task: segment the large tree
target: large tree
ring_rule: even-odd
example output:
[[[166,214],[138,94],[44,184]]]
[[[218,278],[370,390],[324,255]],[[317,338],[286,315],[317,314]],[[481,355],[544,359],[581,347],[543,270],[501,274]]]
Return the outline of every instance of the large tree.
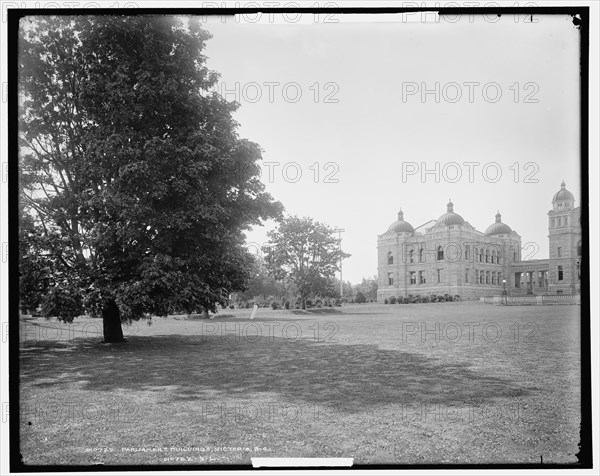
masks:
[[[200,309],[215,311],[216,305],[226,303],[230,290],[246,288],[252,259],[244,245],[244,230],[266,219],[279,216],[283,207],[265,192],[259,176],[260,147],[256,144],[238,137],[232,113],[237,108],[213,91],[219,76],[207,69],[202,52],[210,36],[192,16],[185,21],[172,16],[103,16],[25,17],[20,26],[19,60],[20,205],[23,244],[20,257],[22,302],[42,304],[43,313],[68,321],[86,311],[103,317],[105,342],[123,341],[121,322],[150,315],[165,315],[174,310],[194,312]],[[30,282],[39,274],[45,278],[38,283]]]
[[[324,295],[333,290],[333,281],[335,274],[339,269],[340,260],[351,256],[342,251],[332,228],[307,217],[292,216],[281,220],[277,228],[268,233],[269,242],[265,249],[266,254],[265,259],[269,272],[275,279],[290,281],[296,285],[302,301],[302,307],[305,308],[305,301],[309,296],[317,294]]]

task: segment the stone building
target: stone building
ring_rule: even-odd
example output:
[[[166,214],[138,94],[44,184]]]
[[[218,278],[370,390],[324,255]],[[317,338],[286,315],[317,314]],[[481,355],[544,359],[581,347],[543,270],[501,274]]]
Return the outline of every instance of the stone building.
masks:
[[[505,287],[509,295],[580,293],[581,240],[580,207],[574,208],[574,196],[566,189],[564,181],[552,201],[553,209],[549,211],[549,234],[550,258],[545,260],[521,260],[522,243],[520,235],[503,222],[499,211],[495,217],[495,221],[483,232],[478,231],[459,214],[455,212],[453,202],[448,202],[446,212],[436,220],[432,220],[416,228],[406,221],[402,210],[386,232],[378,236],[378,301],[383,302],[386,298],[413,295],[447,294],[460,296],[464,299],[501,295]]]

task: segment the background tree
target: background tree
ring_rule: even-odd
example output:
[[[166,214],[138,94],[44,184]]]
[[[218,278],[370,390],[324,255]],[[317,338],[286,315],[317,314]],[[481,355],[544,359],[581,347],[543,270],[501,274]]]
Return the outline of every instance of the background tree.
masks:
[[[341,250],[333,229],[326,225],[315,221],[308,217],[300,218],[296,215],[280,220],[277,229],[268,232],[269,243],[265,250],[265,261],[270,274],[277,280],[284,280],[293,282],[297,287],[304,310],[306,298],[316,293],[326,293],[333,288],[333,279],[339,268],[340,259],[351,256]]]
[[[248,301],[261,297],[266,300],[270,295],[280,299],[285,295],[286,290],[283,284],[270,275],[263,258],[255,255],[247,288],[242,292],[238,293],[238,299]]]
[[[252,259],[244,244],[243,231],[267,218],[278,217],[283,207],[268,195],[259,179],[260,146],[238,137],[232,112],[238,107],[211,91],[219,76],[206,68],[202,52],[210,36],[193,17],[187,23],[170,16],[29,17],[22,19],[19,48],[21,204],[21,229],[36,228],[36,238],[21,250],[21,287],[49,314],[67,321],[85,311],[103,316],[105,342],[123,341],[121,322],[150,315],[165,315],[176,309],[191,312],[226,303],[230,290],[246,288]],[[28,269],[47,269],[50,262],[51,271],[45,285],[36,288]],[[39,254],[43,247],[46,263],[32,268],[32,256]]]
[[[363,293],[367,301],[377,301],[377,293],[378,287],[377,280],[377,276],[367,278],[363,278],[361,283],[355,285],[355,290]]]

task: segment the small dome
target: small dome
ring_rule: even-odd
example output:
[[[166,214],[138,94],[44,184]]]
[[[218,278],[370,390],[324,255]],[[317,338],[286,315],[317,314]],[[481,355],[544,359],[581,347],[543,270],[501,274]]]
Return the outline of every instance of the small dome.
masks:
[[[453,204],[450,200],[447,206],[447,212],[438,219],[437,222],[439,224],[444,224],[448,226],[451,225],[464,225],[464,219],[453,211]]]
[[[403,232],[414,233],[414,228],[409,223],[404,221],[402,209],[398,213],[398,217],[397,221],[391,224],[387,231],[388,232],[395,232],[393,233]]]
[[[512,229],[507,225],[501,222],[501,214],[498,212],[495,217],[496,221],[486,229],[485,234],[487,235],[491,235],[508,234],[512,233]]]
[[[552,201],[553,203],[557,201],[573,201],[575,200],[573,194],[565,188],[566,186],[564,180],[561,184],[561,190],[557,192],[554,196]]]

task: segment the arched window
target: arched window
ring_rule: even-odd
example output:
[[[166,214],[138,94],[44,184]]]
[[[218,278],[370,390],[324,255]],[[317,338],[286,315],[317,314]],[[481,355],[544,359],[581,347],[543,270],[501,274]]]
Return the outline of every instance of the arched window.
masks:
[[[567,226],[568,224],[568,217],[564,217],[564,225]]]
[[[409,254],[409,261],[410,263],[414,263],[414,249],[410,249]]]
[[[486,250],[485,255],[485,261],[487,264],[490,260],[490,254],[489,250]]]
[[[483,249],[480,249],[479,257],[479,261],[482,262],[484,262],[484,253]]]
[[[485,284],[490,284],[490,272],[488,271],[486,271],[485,278]]]
[[[495,285],[496,283],[496,272],[492,272],[492,285]]]
[[[388,276],[388,285],[392,286],[394,284],[394,280],[393,273],[389,273]]]
[[[475,246],[474,248],[474,260],[477,261],[478,261],[478,250]]]
[[[465,248],[465,260],[468,261],[469,261],[470,257],[470,245],[466,245]]]
[[[440,261],[444,259],[444,255],[443,248],[442,246],[438,246],[437,249],[437,260]]]
[[[558,225],[556,226],[561,227],[562,225],[562,218],[560,217],[558,217]]]
[[[390,250],[387,254],[387,261],[388,265],[394,264],[393,263],[393,255],[391,251]]]
[[[496,259],[496,263],[499,264],[500,264],[501,254],[501,253],[502,252],[498,251]]]
[[[577,244],[577,254],[578,256],[582,256],[582,242],[580,239]]]
[[[423,249],[422,246],[419,250],[419,262],[423,262]]]

